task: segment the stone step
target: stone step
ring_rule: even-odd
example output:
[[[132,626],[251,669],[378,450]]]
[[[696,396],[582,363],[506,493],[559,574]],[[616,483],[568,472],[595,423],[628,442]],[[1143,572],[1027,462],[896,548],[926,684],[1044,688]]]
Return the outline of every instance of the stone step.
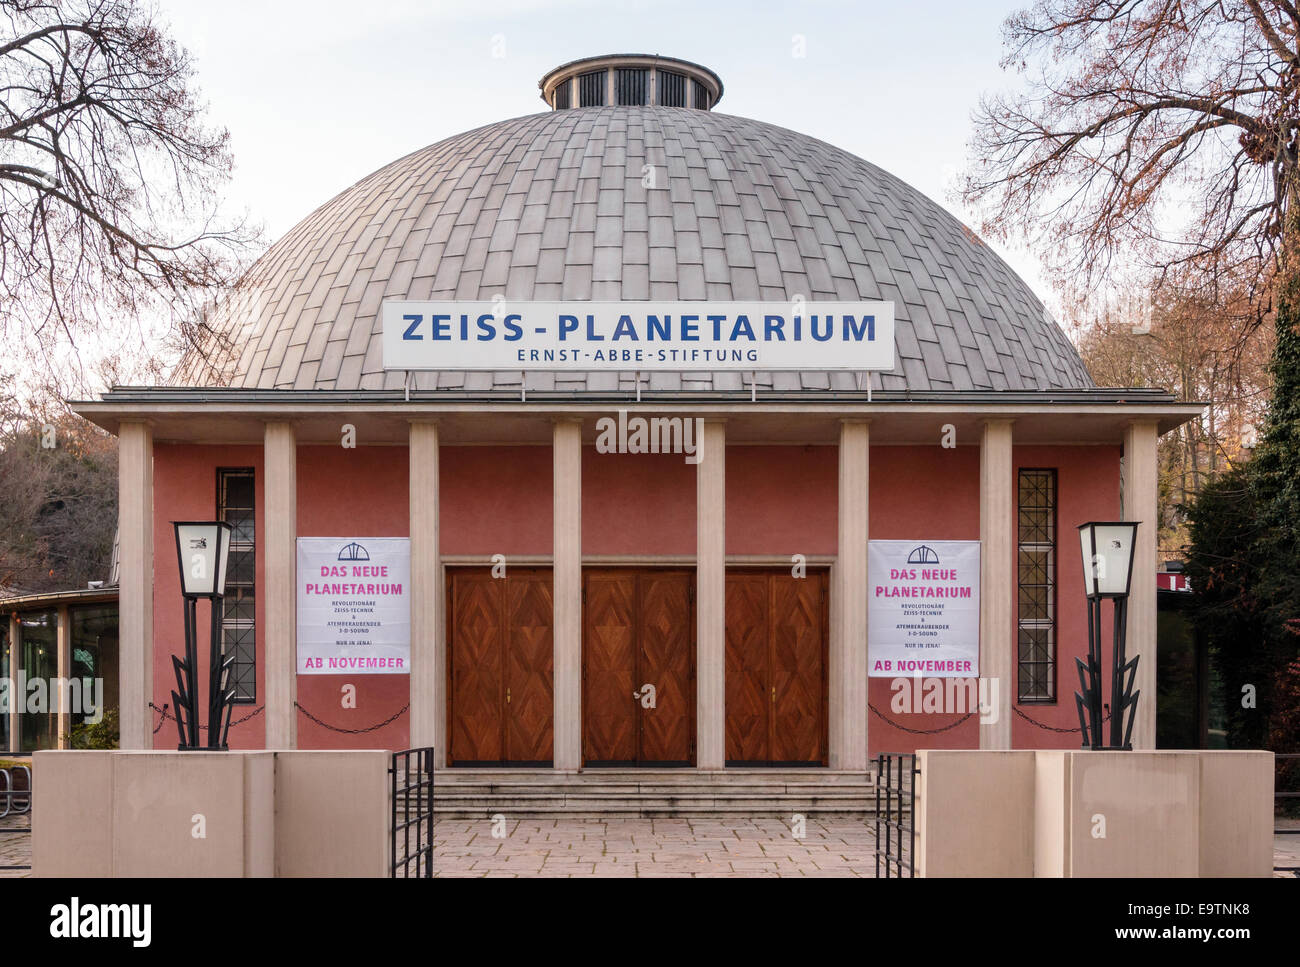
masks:
[[[875,813],[875,777],[873,772],[815,769],[750,768],[715,770],[680,768],[595,768],[576,771],[495,767],[437,770],[434,780],[434,814],[439,818],[487,818],[499,813],[515,818],[616,816],[654,818],[681,816],[741,816],[788,817],[796,813],[866,817]]]
[[[435,785],[463,784],[477,786],[508,783],[514,785],[534,784],[547,787],[561,781],[586,785],[641,785],[659,783],[671,785],[707,785],[716,783],[770,785],[874,784],[874,772],[815,770],[765,770],[625,769],[590,769],[582,771],[561,771],[546,769],[444,769],[435,771]]]
[[[480,790],[435,790],[435,802],[469,801],[479,799],[489,799],[495,801],[547,801],[579,798],[594,801],[613,801],[623,799],[649,799],[688,800],[704,798],[757,800],[776,799],[795,801],[814,799],[874,799],[874,793],[859,789],[822,788],[788,792],[769,793],[763,790],[740,789],[725,787],[714,787],[688,790],[678,789],[650,792],[636,790],[559,788],[552,790],[497,791],[486,795]]]
[[[791,797],[826,794],[874,796],[876,787],[872,783],[806,784],[763,783],[727,784],[676,784],[660,782],[646,783],[609,783],[598,785],[563,782],[545,785],[532,783],[501,782],[470,785],[463,783],[435,785],[435,797],[439,799],[458,797],[503,797],[534,795],[548,795],[663,796],[717,792],[724,794],[741,794],[752,797],[766,796]]]
[[[640,803],[631,807],[568,807],[561,809],[536,808],[505,810],[493,807],[435,806],[434,820],[490,820],[498,814],[505,815],[508,821],[524,819],[576,819],[643,818],[672,819],[677,818],[724,819],[731,817],[746,819],[767,818],[788,820],[797,813],[811,816],[868,819],[874,816],[874,806],[845,806],[790,809],[771,805],[752,807],[706,805]]]
[[[874,798],[819,796],[788,800],[769,797],[724,796],[701,795],[668,797],[596,797],[586,796],[501,798],[494,800],[434,800],[434,815],[439,818],[487,818],[501,813],[509,818],[629,816],[714,816],[728,815],[789,817],[795,814],[865,816],[875,814]]]

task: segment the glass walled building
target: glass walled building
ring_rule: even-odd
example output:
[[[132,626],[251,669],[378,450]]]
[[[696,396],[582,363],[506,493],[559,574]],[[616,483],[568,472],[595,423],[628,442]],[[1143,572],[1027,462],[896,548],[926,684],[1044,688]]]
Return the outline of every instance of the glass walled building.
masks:
[[[28,752],[43,749],[76,747],[75,728],[101,720],[104,712],[118,708],[118,628],[117,587],[34,594],[0,599],[6,618],[0,625],[0,677],[11,681],[9,709],[0,719],[0,751]],[[67,683],[61,692],[59,681]]]

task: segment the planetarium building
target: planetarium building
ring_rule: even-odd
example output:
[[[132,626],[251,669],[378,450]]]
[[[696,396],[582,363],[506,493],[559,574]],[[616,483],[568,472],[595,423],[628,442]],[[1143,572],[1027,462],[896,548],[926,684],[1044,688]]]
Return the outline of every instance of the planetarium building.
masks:
[[[184,361],[171,387],[117,387],[76,410],[120,438],[120,707],[123,748],[172,747],[173,661],[185,638],[174,521],[226,520],[234,527],[219,628],[236,697],[229,740],[233,748],[434,748],[439,767],[532,766],[562,770],[648,765],[709,769],[803,765],[862,771],[874,753],[939,748],[1078,748],[1075,659],[1087,652],[1087,613],[1076,526],[1088,521],[1138,521],[1127,632],[1143,695],[1155,694],[1157,438],[1200,412],[1159,390],[1099,388],[1037,297],[979,237],[902,180],[818,139],[717,111],[724,85],[710,69],[672,58],[616,54],[562,65],[540,81],[545,112],[490,124],[397,159],[324,204],[274,245],[212,315],[207,344]],[[1155,746],[1154,703],[1140,703],[1133,745]],[[984,708],[954,708],[951,699],[978,693]]]

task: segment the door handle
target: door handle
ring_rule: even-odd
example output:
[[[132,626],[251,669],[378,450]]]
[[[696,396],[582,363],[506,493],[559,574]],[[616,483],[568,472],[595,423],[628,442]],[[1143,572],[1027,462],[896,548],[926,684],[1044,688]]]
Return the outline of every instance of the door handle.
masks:
[[[510,688],[507,688],[507,696],[506,694],[507,704],[511,703],[511,692]]]
[[[774,684],[771,688],[771,702],[775,704],[775,687]]]

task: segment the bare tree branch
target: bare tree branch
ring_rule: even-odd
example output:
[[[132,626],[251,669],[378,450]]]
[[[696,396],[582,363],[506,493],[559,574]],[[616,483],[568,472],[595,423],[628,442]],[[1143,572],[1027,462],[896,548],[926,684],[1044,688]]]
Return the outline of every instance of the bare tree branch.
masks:
[[[1036,244],[1059,288],[1085,294],[1117,279],[1116,270],[1143,270],[1159,279],[1196,269],[1208,278],[1227,271],[1249,280],[1251,298],[1266,298],[1281,260],[1300,235],[1288,225],[1300,180],[1296,133],[1300,132],[1300,18],[1289,0],[1038,0],[1033,7],[1010,16],[1004,26],[1005,66],[1025,75],[1025,88],[1018,93],[986,98],[976,114],[971,164],[962,189],[962,199],[982,214],[981,229],[997,237],[1021,236]]]
[[[209,126],[195,85],[190,55],[170,37],[147,0],[71,0],[56,3],[31,0],[0,0],[0,267],[0,332],[14,344],[34,337],[48,355],[60,344],[75,349],[86,333],[101,333],[147,311],[168,313],[184,333],[199,306],[233,282],[260,238],[248,225],[221,215],[220,189],[229,179],[232,162],[227,131]]]

